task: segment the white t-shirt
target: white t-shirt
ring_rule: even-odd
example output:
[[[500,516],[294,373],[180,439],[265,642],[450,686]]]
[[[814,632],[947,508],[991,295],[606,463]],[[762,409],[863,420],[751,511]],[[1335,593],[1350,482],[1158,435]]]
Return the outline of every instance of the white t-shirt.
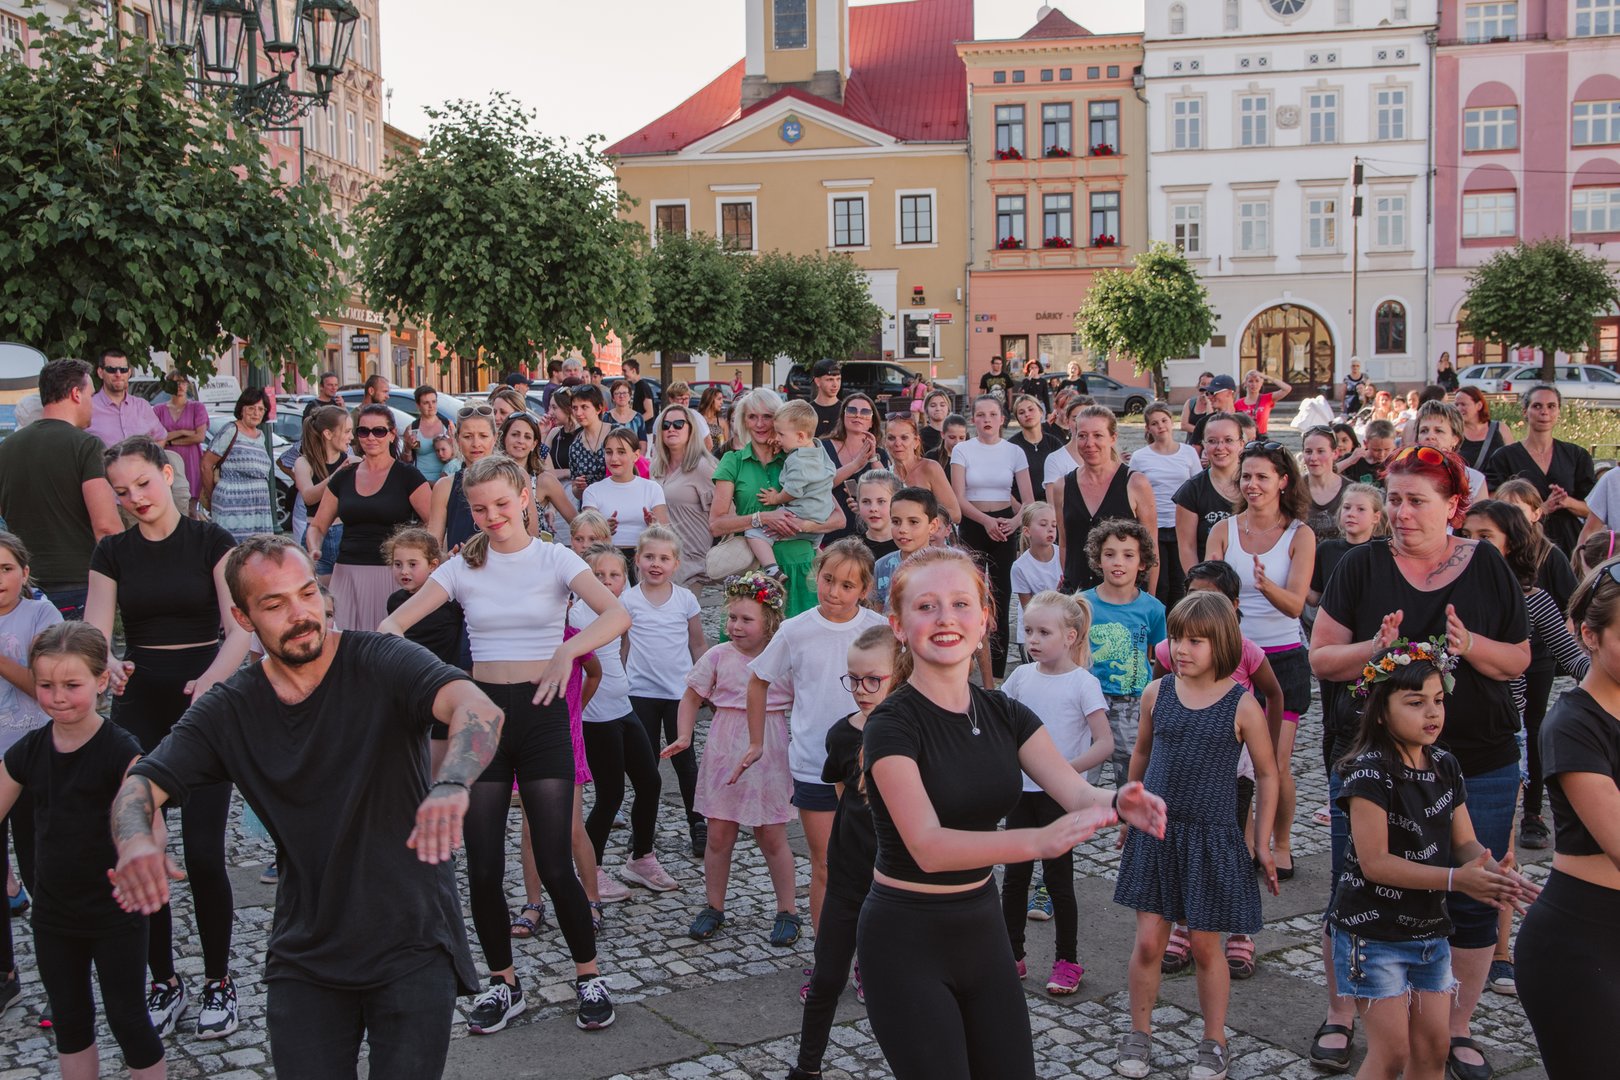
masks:
[[[464,610],[473,661],[528,661],[549,659],[561,644],[571,583],[581,575],[592,573],[584,561],[569,548],[535,539],[520,551],[507,555],[488,548],[486,564],[476,569],[469,568],[459,553],[434,569],[430,579],[442,587]]]
[[[976,437],[957,444],[951,451],[951,464],[965,467],[965,497],[971,502],[1006,502],[1012,497],[1017,471],[1028,471],[1028,458],[1017,446],[1004,439],[988,445]]]
[[[621,653],[622,638],[616,638],[594,651],[601,668],[601,676],[596,691],[584,707],[581,718],[586,722],[611,722],[633,713],[628,694],[628,685]],[[593,624],[599,616],[585,602],[576,600],[569,608],[568,623],[577,631],[583,631]]]
[[[1470,505],[1487,498],[1487,479],[1484,473],[1465,465],[1465,473],[1469,482],[1470,494]]]
[[[862,606],[848,622],[832,623],[813,608],[785,621],[764,650],[748,666],[752,674],[791,693],[789,756],[790,771],[795,780],[820,785],[826,757],[826,734],[836,722],[856,710],[855,701],[839,680],[847,673],[848,648],[867,628],[887,624],[884,616]]]
[[[1620,525],[1620,469],[1612,469],[1600,477],[1585,499],[1589,509],[1603,523],[1604,527],[1611,530]]]
[[[1045,460],[1042,482],[1043,489],[1052,485],[1061,483],[1069,474],[1078,468],[1079,463],[1066,446],[1052,453]]]
[[[1074,760],[1092,744],[1091,729],[1085,718],[1094,711],[1106,711],[1107,705],[1100,683],[1087,669],[1080,667],[1061,675],[1044,675],[1035,662],[1019,665],[1007,678],[1001,689],[1007,696],[1029,707],[1040,719],[1065,759]],[[1023,791],[1030,792],[1042,790],[1028,775],[1023,774]]]
[[[1043,591],[1057,589],[1061,581],[1062,563],[1055,547],[1051,558],[1045,562],[1038,561],[1030,550],[1020,554],[1011,567],[1011,590],[1016,608],[1016,635],[1014,640],[1021,644],[1024,640],[1022,603],[1018,598],[1023,594],[1035,595]]]
[[[1157,514],[1158,528],[1174,528],[1176,521],[1176,507],[1173,498],[1179,487],[1203,469],[1197,451],[1191,445],[1180,443],[1173,454],[1162,454],[1149,446],[1134,451],[1130,456],[1129,469],[1147,477],[1153,489]]]
[[[9,613],[0,617],[0,655],[27,669],[31,644],[38,634],[49,627],[63,621],[60,611],[46,599],[28,597],[19,599],[16,607]],[[8,749],[31,731],[44,726],[50,719],[32,695],[21,690],[8,681],[0,679],[0,753]]]
[[[671,596],[661,605],[652,604],[637,585],[625,591],[619,599],[631,616],[630,647],[625,666],[629,695],[678,701],[685,693],[687,676],[692,666],[688,631],[689,619],[700,614],[699,602],[690,590],[677,586],[672,587]]]
[[[581,498],[581,509],[595,509],[611,520],[617,514],[617,526],[611,541],[618,548],[634,548],[646,526],[645,511],[667,504],[662,486],[654,481],[634,475],[628,482],[620,483],[610,477],[587,486]]]

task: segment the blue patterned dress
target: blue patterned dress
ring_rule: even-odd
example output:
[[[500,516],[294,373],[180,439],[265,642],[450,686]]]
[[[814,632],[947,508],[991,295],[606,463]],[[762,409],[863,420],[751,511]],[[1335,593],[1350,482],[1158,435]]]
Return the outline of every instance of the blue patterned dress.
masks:
[[[1194,931],[1253,934],[1262,928],[1259,888],[1242,832],[1237,824],[1236,768],[1243,746],[1234,735],[1237,708],[1247,691],[1237,684],[1209,708],[1191,710],[1180,702],[1173,673],[1162,679],[1152,713],[1152,746],[1143,784],[1166,801],[1168,821],[1163,841],[1132,828],[1122,855],[1114,899],[1119,905],[1187,924]]]
[[[269,491],[272,464],[263,441],[263,427],[257,439],[242,435],[234,423],[224,427],[207,448],[208,452],[222,456],[212,494],[210,513],[212,520],[230,533],[239,542],[252,534],[276,532]]]

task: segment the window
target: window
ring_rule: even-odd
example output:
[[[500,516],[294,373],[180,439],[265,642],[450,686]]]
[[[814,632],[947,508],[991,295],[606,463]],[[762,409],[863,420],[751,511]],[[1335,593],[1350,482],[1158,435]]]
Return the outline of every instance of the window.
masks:
[[[1228,31],[1236,31],[1240,28],[1239,0],[1225,0],[1224,11],[1223,28]]]
[[[143,40],[149,40],[151,36],[151,29],[150,16],[145,12],[135,9],[131,14],[131,20],[132,30],[135,36]]]
[[[721,206],[721,232],[722,246],[730,250],[752,251],[755,247],[754,226],[754,204],[750,202],[723,202]]]
[[[1049,82],[1053,80],[1053,69],[1042,69],[1040,73],[1040,80],[1043,82]]]
[[[1090,66],[1085,70],[1087,71],[1086,78],[1093,80],[1101,78],[1101,69],[1097,66]]]
[[[1493,2],[1467,4],[1464,9],[1464,40],[1471,42],[1483,42],[1501,38],[1512,38],[1518,34],[1518,2]]]
[[[1183,4],[1177,3],[1170,6],[1168,19],[1169,33],[1175,35],[1184,34],[1186,30],[1186,12]]]
[[[1073,77],[1073,68],[1059,68],[1058,75],[1059,81],[1072,81]]]
[[[1339,25],[1350,25],[1354,20],[1353,0],[1335,0],[1334,9],[1335,23]]]
[[[1238,203],[1239,235],[1239,252],[1245,255],[1265,255],[1270,253],[1270,228],[1271,206],[1269,200],[1248,200]]]
[[[361,16],[360,21],[360,36],[359,59],[362,66],[368,69],[374,69],[372,45],[372,24],[369,16]]]
[[[1575,233],[1597,233],[1620,232],[1620,187],[1602,188],[1578,188],[1573,193],[1573,207],[1571,231]]]
[[[1006,81],[1006,71],[1002,70],[993,72],[993,83],[998,84],[1004,84]]]
[[[1620,0],[1575,0],[1574,36],[1604,36],[1620,32]]]
[[[1107,65],[1107,77],[1110,79],[1116,79],[1120,77],[1120,69],[1118,65]]]
[[[1016,84],[1025,82],[1026,74],[1023,70],[1019,70],[1012,73],[1012,81]]]
[[[1306,198],[1306,222],[1307,226],[1306,247],[1309,252],[1329,253],[1338,251],[1337,214],[1338,199],[1336,195],[1317,195]]]
[[[1090,195],[1090,212],[1091,234],[1094,241],[1099,237],[1107,237],[1110,246],[1117,245],[1119,241],[1120,225],[1120,192],[1095,192]]]
[[[1390,300],[1382,303],[1377,308],[1375,318],[1375,353],[1380,354],[1404,354],[1406,350],[1406,311],[1403,304],[1397,301]]]
[[[325,149],[328,155],[334,159],[339,157],[339,142],[337,128],[337,109],[335,103],[326,107],[327,133],[326,145]]]
[[[356,121],[356,114],[349,110],[346,114],[346,140],[347,160],[349,164],[358,164],[358,141]]]
[[[1392,0],[1391,11],[1391,16],[1393,20],[1402,21],[1409,19],[1410,15],[1410,7],[1409,0]]]
[[[365,166],[368,171],[375,173],[377,169],[375,128],[375,122],[367,118],[364,122],[365,156]]]
[[[1308,116],[1307,141],[1314,144],[1334,143],[1338,141],[1338,111],[1339,95],[1337,91],[1329,90],[1310,91],[1306,96],[1306,107]]]
[[[1190,258],[1202,256],[1201,235],[1202,212],[1203,208],[1202,203],[1178,203],[1171,206],[1171,214],[1174,245]]]
[[[1025,196],[997,196],[996,203],[997,226],[996,233],[998,246],[1015,247],[1023,247],[1025,239]]]
[[[1120,115],[1120,103],[1116,100],[1091,101],[1088,106],[1089,124],[1089,145],[1093,148],[1105,145],[1117,153],[1120,147],[1119,129]]]
[[[1463,223],[1462,234],[1464,238],[1500,237],[1514,235],[1516,227],[1516,192],[1502,192],[1464,195],[1463,199]]]
[[[679,203],[655,205],[655,230],[658,235],[669,234],[686,235],[688,230],[687,215],[687,205]]]
[[[900,243],[905,244],[926,244],[935,242],[933,219],[933,196],[929,194],[900,195]]]
[[[1518,111],[1516,105],[1468,109],[1464,110],[1464,151],[1491,151],[1517,148],[1517,121]]]
[[[1063,241],[1062,246],[1066,246],[1074,240],[1073,223],[1073,195],[1068,193],[1044,195],[1042,199],[1043,223],[1043,238],[1046,246],[1053,246],[1054,241]]]
[[[1171,149],[1182,150],[1202,148],[1201,98],[1177,98],[1171,102],[1172,126]]]
[[[20,50],[24,34],[24,23],[21,18],[6,12],[0,12],[0,48],[7,47]]]
[[[807,0],[773,0],[773,29],[774,49],[781,50],[806,48],[808,43],[808,27]]]
[[[1407,90],[1403,87],[1392,87],[1386,86],[1375,89],[1374,96],[1375,118],[1375,139],[1379,141],[1404,140],[1407,136]]]
[[[996,151],[998,156],[1022,157],[1025,145],[1024,126],[1024,107],[1020,105],[1000,105],[995,107],[995,123]]]
[[[1594,102],[1576,102],[1573,106],[1573,118],[1572,141],[1574,145],[1595,145],[1620,143],[1620,101],[1598,101]]]
[[[833,242],[835,247],[865,247],[867,242],[866,225],[866,198],[857,196],[833,198]]]
[[[1055,151],[1059,151],[1058,156],[1066,156],[1073,152],[1072,131],[1072,105],[1068,103],[1050,103],[1042,105],[1042,139],[1043,153],[1050,156]]]
[[[1246,95],[1239,98],[1239,146],[1252,147],[1269,145],[1269,121],[1270,99],[1269,95]]]
[[[1371,198],[1373,233],[1373,247],[1390,250],[1403,250],[1408,247],[1407,228],[1407,196],[1403,193],[1380,193],[1375,191]]]

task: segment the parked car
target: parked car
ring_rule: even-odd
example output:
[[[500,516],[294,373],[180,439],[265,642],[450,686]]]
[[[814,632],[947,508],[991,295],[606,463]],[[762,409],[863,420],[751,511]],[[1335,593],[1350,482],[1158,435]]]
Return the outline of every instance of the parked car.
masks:
[[[1620,405],[1620,374],[1606,367],[1588,364],[1563,364],[1555,366],[1553,383],[1567,400],[1604,405]],[[1542,364],[1492,363],[1473,365],[1459,372],[1459,385],[1475,387],[1487,395],[1516,396],[1532,386],[1545,382]]]
[[[1098,404],[1110,408],[1118,417],[1142,413],[1154,398],[1151,389],[1126,385],[1105,374],[1087,371],[1084,376],[1088,391]],[[1040,380],[1047,388],[1046,400],[1051,401],[1055,397],[1058,386],[1068,378],[1066,372],[1052,372],[1040,376]]]
[[[397,412],[407,414],[406,424],[420,416],[412,388],[400,387],[390,387],[387,403]],[[440,391],[437,397],[437,411],[440,419],[448,424],[454,424],[458,412],[466,403],[459,397]],[[352,409],[358,407],[365,399],[365,391],[361,389],[339,390],[339,398]]]
[[[864,392],[876,402],[880,411],[905,411],[910,405],[906,402],[897,403],[892,410],[888,407],[888,399],[901,396],[909,384],[917,377],[915,373],[897,363],[878,361],[848,361],[841,365],[842,381],[841,396],[856,392]],[[801,399],[810,400],[815,397],[815,385],[808,366],[796,363],[790,370],[783,388],[783,394],[789,400]],[[694,383],[695,398],[699,387]]]
[[[232,416],[235,404],[241,393],[242,388],[234,375],[213,375],[207,385],[199,388],[196,396],[210,416]],[[168,402],[171,396],[165,387],[165,379],[145,375],[131,380],[131,392],[150,401],[154,406]]]

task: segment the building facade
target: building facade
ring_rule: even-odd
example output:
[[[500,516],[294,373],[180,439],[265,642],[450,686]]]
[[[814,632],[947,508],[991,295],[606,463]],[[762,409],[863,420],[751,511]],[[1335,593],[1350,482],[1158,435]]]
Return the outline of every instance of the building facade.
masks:
[[[765,251],[846,253],[867,273],[872,299],[884,313],[882,329],[855,358],[892,360],[948,379],[963,375],[967,237],[967,117],[963,68],[954,44],[973,37],[972,0],[923,0],[850,8],[846,0],[746,0],[746,57],[677,107],[606,149],[617,158],[617,179],[637,203],[632,211],[654,237],[669,231],[710,234],[743,255]],[[677,379],[750,377],[749,366],[699,356],[677,358]],[[936,326],[935,314],[945,315],[952,329]],[[780,382],[786,368],[780,360],[772,382]]]
[[[1451,350],[1458,366],[1504,359],[1505,347],[1475,340],[1459,329],[1470,270],[1498,251],[1517,242],[1564,236],[1585,252],[1602,254],[1615,270],[1620,266],[1620,131],[1620,0],[1520,0],[1447,5],[1441,16],[1436,62],[1435,183],[1435,276],[1432,314],[1435,349]],[[1598,319],[1598,349],[1574,359],[1620,365],[1620,310]],[[1538,360],[1537,352],[1526,348],[1509,359]]]
[[[1428,139],[1431,91],[1430,36],[1437,24],[1436,0],[1149,0],[1144,39],[1151,236],[1176,242],[1202,275],[1218,314],[1218,331],[1198,357],[1169,363],[1170,386],[1184,394],[1203,369],[1240,376],[1251,368],[1288,382],[1301,394],[1330,392],[1357,355],[1378,384],[1417,385],[1432,367],[1427,330],[1429,235]]]
[[[1074,332],[1074,319],[1098,269],[1126,266],[1146,245],[1148,232],[1145,104],[1132,84],[1142,65],[1141,35],[1094,35],[1055,9],[1043,8],[1036,25],[1018,39],[964,42],[957,47],[966,69],[970,123],[968,149],[971,264],[969,280],[968,384],[973,387],[996,354],[1017,371],[1033,356],[1049,371],[1061,371],[1074,359],[1088,370],[1109,370],[1106,359],[1087,355]],[[1122,380],[1146,385],[1127,362],[1116,362],[1111,374]]]

